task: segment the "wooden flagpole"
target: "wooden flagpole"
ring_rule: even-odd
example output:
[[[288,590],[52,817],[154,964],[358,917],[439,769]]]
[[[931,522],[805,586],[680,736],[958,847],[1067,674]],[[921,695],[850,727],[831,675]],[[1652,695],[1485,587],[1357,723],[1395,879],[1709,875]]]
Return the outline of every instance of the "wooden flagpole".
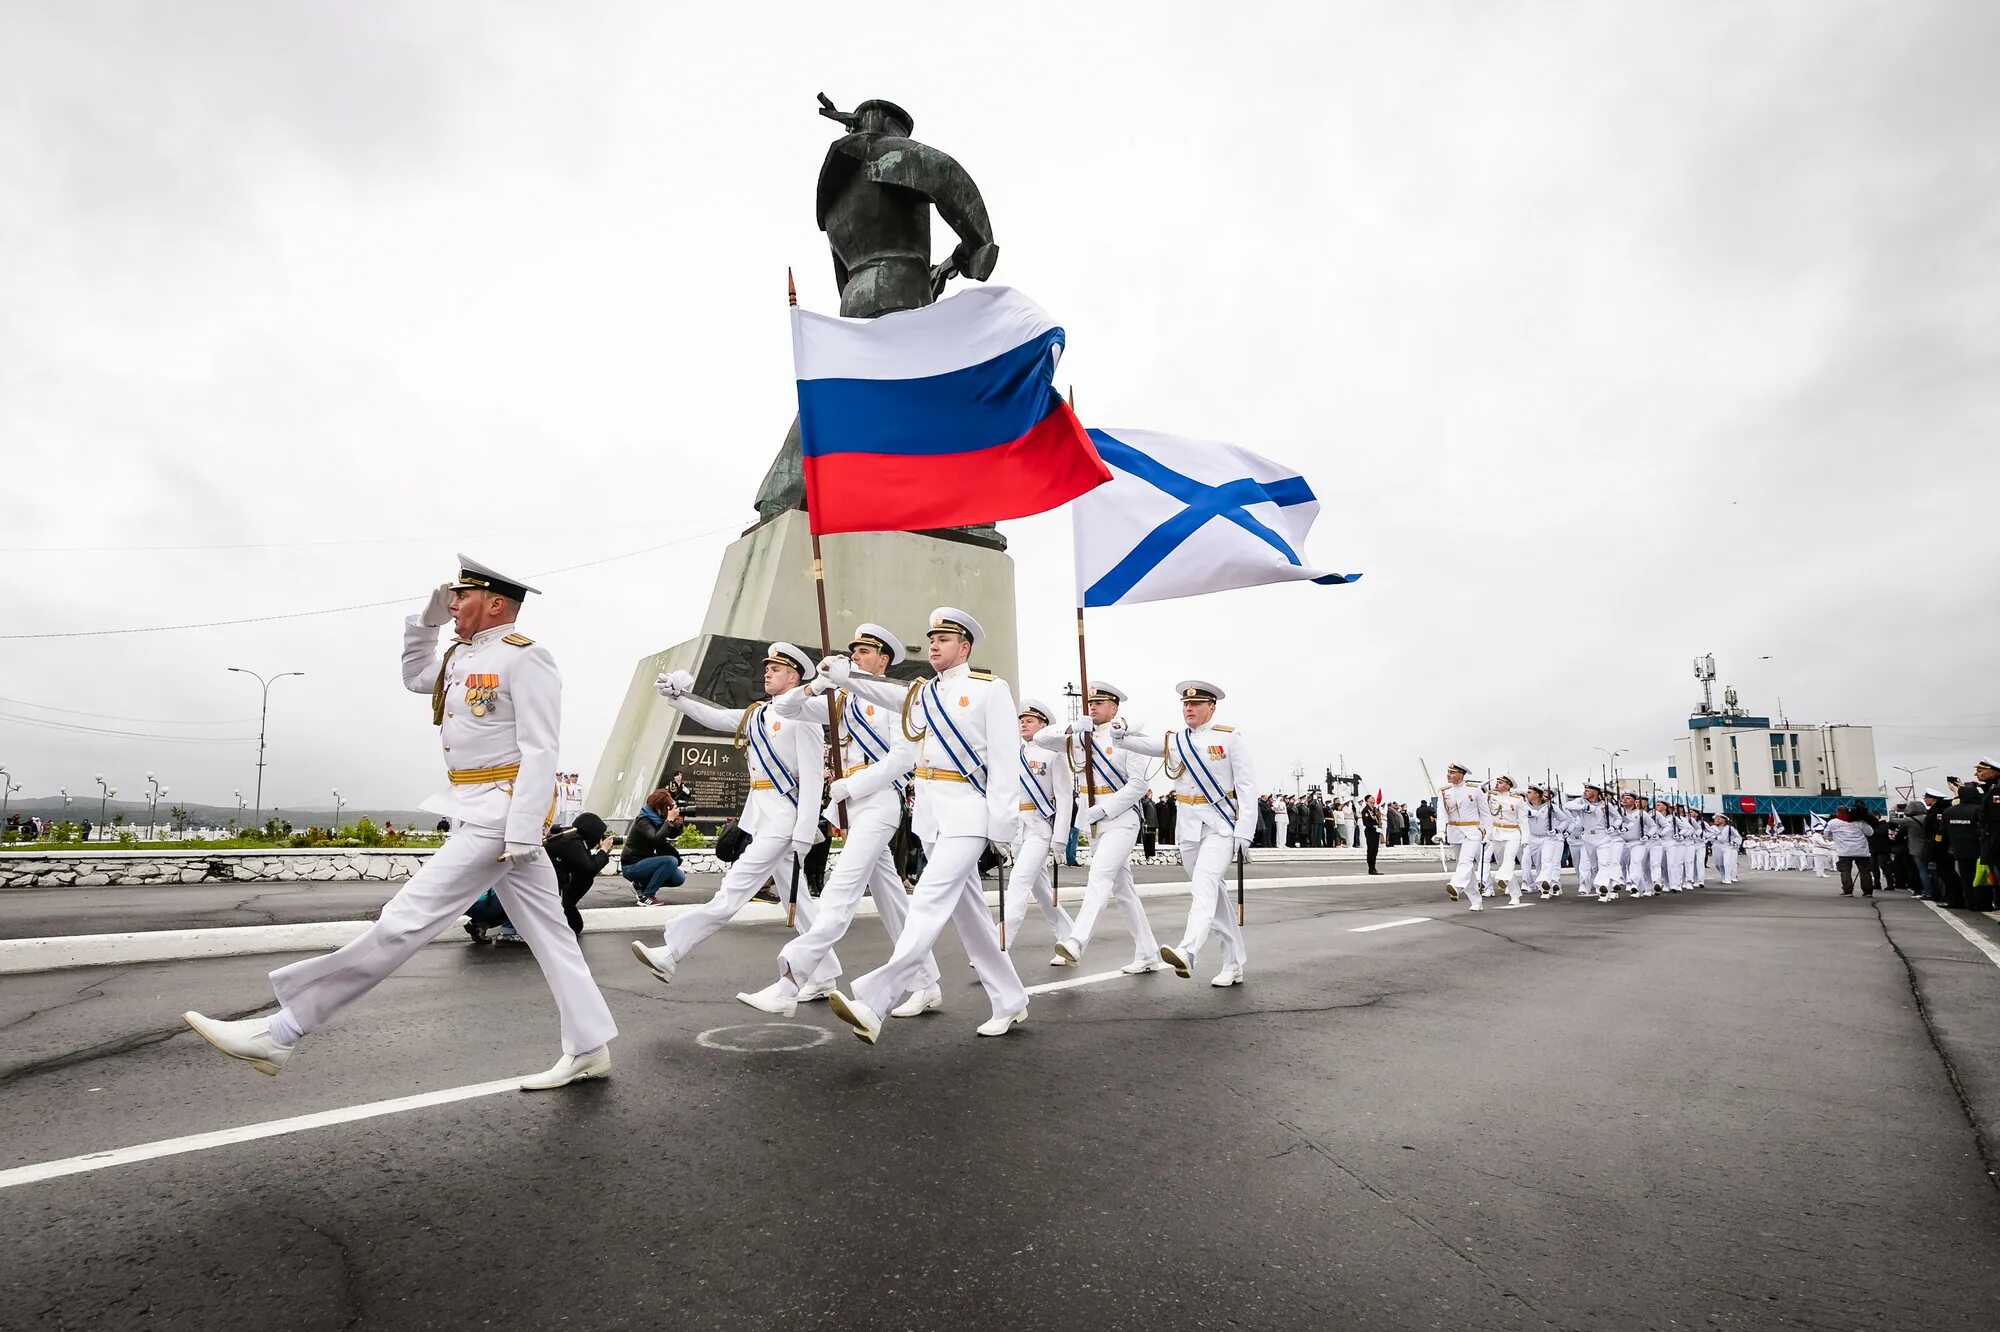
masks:
[[[819,534],[810,521],[808,488],[808,509],[813,578],[820,632],[822,660],[831,654],[831,639],[824,584],[824,567]],[[828,692],[828,734],[836,779],[844,775],[844,761],[840,736],[842,717],[841,695],[839,689]],[[797,896],[796,873],[787,906],[786,926],[794,928]],[[793,269],[787,267],[788,306],[795,309],[798,304]],[[835,811],[841,830],[845,832],[847,819],[844,801]],[[801,417],[802,463],[803,468],[803,421]]]
[[[1087,660],[1085,618],[1084,607],[1079,603],[1076,612],[1076,625],[1078,644],[1079,668],[1082,716],[1087,717],[1091,691]],[[1084,773],[1087,805],[1095,806],[1094,749],[1094,735],[1086,737]],[[1071,412],[1075,412],[1076,394],[1072,383],[1068,395]]]

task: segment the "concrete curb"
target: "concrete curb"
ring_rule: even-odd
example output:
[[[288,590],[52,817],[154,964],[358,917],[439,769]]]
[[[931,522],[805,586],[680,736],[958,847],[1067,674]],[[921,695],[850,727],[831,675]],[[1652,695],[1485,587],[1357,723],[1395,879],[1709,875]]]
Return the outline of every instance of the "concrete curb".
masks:
[[[91,966],[165,962],[276,953],[309,952],[337,948],[364,934],[371,921],[337,921],[239,927],[43,937],[0,941],[0,976]],[[691,903],[661,907],[612,907],[582,910],[585,932],[646,933],[695,908]],[[1246,890],[1318,888],[1371,883],[1439,882],[1438,872],[1246,879]],[[732,926],[783,922],[783,906],[752,901],[729,922]],[[1186,894],[1185,881],[1136,885],[1142,899]],[[463,933],[448,926],[433,943],[463,942]],[[1080,882],[1063,884],[1064,900],[1074,904],[1082,886]],[[864,898],[856,914],[875,914],[873,899]],[[985,894],[989,907],[998,907],[997,891]]]

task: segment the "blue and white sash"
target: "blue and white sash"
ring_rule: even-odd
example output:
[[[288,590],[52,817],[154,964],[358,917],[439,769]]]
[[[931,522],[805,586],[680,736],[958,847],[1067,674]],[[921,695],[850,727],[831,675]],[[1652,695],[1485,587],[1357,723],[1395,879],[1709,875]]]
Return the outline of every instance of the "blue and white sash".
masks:
[[[1115,764],[1104,748],[1099,745],[1093,732],[1088,741],[1095,760],[1095,766],[1098,772],[1107,773],[1113,778],[1115,787],[1122,787],[1128,783],[1128,777],[1126,771]]]
[[[1237,818],[1237,806],[1225,794],[1219,782],[1214,777],[1193,738],[1193,730],[1187,729],[1179,737],[1185,771],[1192,775],[1197,785],[1210,802],[1233,824]]]
[[[753,714],[753,726],[750,731],[751,748],[775,786],[794,806],[798,806],[797,779],[777,756],[774,743],[766,728],[763,705],[758,705]]]
[[[1024,792],[1028,794],[1037,812],[1053,824],[1056,817],[1056,813],[1052,797],[1044,790],[1040,779],[1029,766],[1024,753],[1019,758],[1022,769],[1020,784]]]
[[[871,764],[884,761],[889,753],[889,745],[885,738],[875,730],[855,708],[852,695],[848,695],[848,704],[842,714],[850,736]],[[901,777],[893,781],[894,788],[899,795],[906,785]]]
[[[925,688],[921,700],[930,735],[935,738],[956,769],[981,796],[986,795],[986,786],[974,769],[984,770],[984,761],[951,719],[938,688],[938,681],[934,678]]]

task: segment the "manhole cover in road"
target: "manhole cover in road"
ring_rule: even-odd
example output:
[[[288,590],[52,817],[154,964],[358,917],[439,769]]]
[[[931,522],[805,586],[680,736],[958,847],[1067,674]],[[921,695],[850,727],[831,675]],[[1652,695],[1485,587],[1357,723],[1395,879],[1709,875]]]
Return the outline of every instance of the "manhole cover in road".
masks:
[[[705,1048],[729,1052],[750,1053],[792,1052],[811,1048],[831,1040],[832,1032],[824,1028],[793,1023],[769,1023],[725,1026],[701,1032],[697,1037],[698,1044]]]

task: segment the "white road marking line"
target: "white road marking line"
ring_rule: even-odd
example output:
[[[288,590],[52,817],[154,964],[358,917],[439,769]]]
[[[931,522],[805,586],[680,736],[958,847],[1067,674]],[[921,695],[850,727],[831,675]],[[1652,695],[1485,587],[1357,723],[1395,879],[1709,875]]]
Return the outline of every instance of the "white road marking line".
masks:
[[[1430,921],[1434,919],[1430,917],[1411,917],[1358,927],[1351,928],[1348,932],[1369,932]]]
[[[1050,993],[1103,982],[1122,979],[1137,979],[1133,977],[1128,977],[1121,971],[1109,971],[1026,987],[1026,992],[1030,995]]]
[[[1946,910],[1926,899],[1924,904],[1962,936],[1997,966],[2000,966],[2000,947],[1975,931]]]
[[[0,1171],[0,1190],[101,1169],[204,1150],[488,1096],[517,1090],[520,1077],[407,1096],[222,1130],[185,1136]]]

